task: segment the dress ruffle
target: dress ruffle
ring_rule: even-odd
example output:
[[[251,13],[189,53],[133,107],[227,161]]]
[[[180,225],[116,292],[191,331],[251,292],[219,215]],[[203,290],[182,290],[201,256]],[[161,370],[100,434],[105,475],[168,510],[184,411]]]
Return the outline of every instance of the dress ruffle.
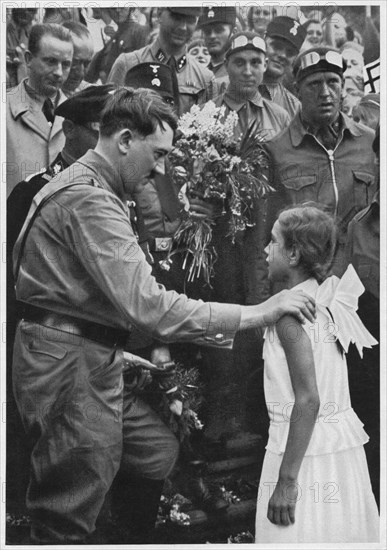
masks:
[[[336,336],[346,353],[351,342],[355,344],[361,357],[363,357],[363,347],[369,348],[378,343],[365,327],[356,312],[358,308],[358,299],[365,289],[352,265],[349,265],[345,273],[340,279],[334,275],[328,278],[319,286],[316,296],[316,304],[324,306],[328,308],[333,318],[336,328]]]
[[[324,416],[319,413],[305,456],[319,455],[333,453],[363,445],[368,442],[369,438],[363,428],[364,424],[360,420],[353,409],[349,408],[344,411],[330,414],[330,411]],[[282,454],[285,450],[290,425],[289,421],[277,422],[270,421],[269,440],[266,449],[277,454]]]

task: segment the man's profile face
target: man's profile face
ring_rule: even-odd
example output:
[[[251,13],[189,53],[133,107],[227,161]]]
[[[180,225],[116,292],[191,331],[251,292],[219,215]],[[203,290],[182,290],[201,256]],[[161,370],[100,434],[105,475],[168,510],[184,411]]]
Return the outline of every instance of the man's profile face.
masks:
[[[198,18],[194,16],[185,15],[171,12],[167,9],[161,9],[159,17],[160,26],[159,30],[161,38],[172,48],[181,48],[190,41],[196,28]]]
[[[74,91],[84,79],[86,71],[92,59],[94,51],[92,40],[87,37],[78,37],[72,33],[72,39],[74,47],[74,52],[70,72],[64,86],[66,90]]]
[[[121,164],[121,176],[124,182],[125,193],[130,196],[147,184],[150,178],[154,177],[155,173],[165,174],[165,158],[172,149],[172,145],[174,134],[173,130],[168,124],[164,123],[164,129],[158,125],[154,133],[144,137],[133,131],[130,146],[130,150],[128,154]]]
[[[29,70],[29,81],[32,88],[39,94],[46,97],[53,97],[63,85],[69,74],[73,55],[73,45],[71,42],[63,41],[51,35],[44,35],[40,41],[40,47],[37,55],[26,54],[26,59]]]
[[[226,63],[230,83],[229,88],[242,98],[253,96],[262,82],[264,73],[266,66],[265,53],[261,51],[247,49],[231,54]]]
[[[302,114],[306,121],[317,126],[322,126],[330,124],[336,119],[340,108],[343,84],[342,79],[336,72],[316,72],[302,79],[298,86],[298,93],[302,106]]]
[[[266,37],[267,68],[266,72],[270,76],[279,79],[285,76],[286,72],[292,65],[298,52],[296,48],[289,42],[279,37]]]
[[[208,24],[203,27],[204,40],[210,54],[211,55],[220,55],[225,53],[228,42],[230,36],[232,31],[232,27],[228,24],[218,23]]]

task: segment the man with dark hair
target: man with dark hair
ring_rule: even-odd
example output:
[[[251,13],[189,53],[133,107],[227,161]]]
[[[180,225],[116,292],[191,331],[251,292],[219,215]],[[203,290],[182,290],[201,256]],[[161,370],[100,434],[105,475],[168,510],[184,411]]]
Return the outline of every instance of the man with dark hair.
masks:
[[[98,140],[99,116],[113,86],[93,86],[60,104],[55,113],[63,118],[63,131],[66,139],[64,147],[48,168],[17,184],[7,199],[7,381],[7,511],[11,503],[24,500],[28,480],[29,454],[28,446],[12,394],[12,356],[16,325],[19,319],[16,302],[12,265],[12,253],[14,245],[21,230],[34,197],[53,177],[64,170],[89,149],[94,148]]]
[[[270,100],[279,105],[287,111],[292,119],[300,107],[300,101],[282,84],[291,70],[296,57],[299,52],[305,38],[306,32],[302,25],[297,21],[289,17],[283,16],[279,16],[270,21],[267,27],[265,36],[267,60],[267,65],[262,84],[259,89],[263,97]]]
[[[90,32],[86,26],[81,23],[73,21],[66,21],[62,26],[70,31],[74,48],[74,52],[70,72],[67,79],[64,83],[62,89],[67,97],[71,97],[78,92],[91,85],[85,79],[86,72],[94,53],[94,46]]]
[[[222,93],[229,83],[228,74],[225,65],[225,55],[231,35],[236,31],[236,8],[231,6],[222,6],[220,7],[204,7],[202,14],[198,22],[198,26],[202,31],[204,36],[205,44],[211,56],[211,60],[208,68],[214,73],[218,86],[218,93]]]
[[[128,54],[122,54],[115,62],[107,80],[123,86],[127,72],[137,64],[147,62],[152,62],[168,64],[172,69],[178,89],[179,100],[178,111],[180,115],[190,110],[192,105],[203,103],[213,98],[217,91],[214,75],[211,71],[202,65],[192,56],[187,55],[187,45],[194,33],[201,10],[197,7],[173,7],[169,8],[159,8],[159,20],[160,24],[158,37],[152,44]]]
[[[22,81],[18,86],[7,91],[7,195],[17,183],[47,166],[52,162],[64,145],[64,135],[62,131],[63,117],[55,117],[55,107],[67,99],[61,89],[69,73],[73,54],[73,47],[70,32],[59,25],[53,24],[37,24],[32,27],[29,38],[28,49],[25,54],[28,71],[28,78]]]
[[[230,348],[237,330],[273,322],[289,311],[301,319],[313,319],[314,302],[305,295],[287,291],[258,306],[206,303],[189,299],[157,284],[134,235],[128,216],[126,200],[155,173],[164,172],[165,158],[171,149],[177,121],[170,107],[154,92],[141,89],[136,91],[123,88],[111,95],[102,114],[99,140],[96,147],[48,183],[35,199],[14,249],[13,259],[17,298],[23,306],[22,319],[17,328],[13,361],[14,394],[24,426],[32,440],[31,477],[26,502],[32,519],[31,537],[34,542],[47,544],[64,543],[80,544],[92,533],[106,494],[119,469],[134,498],[134,514],[127,522],[142,521],[142,542],[147,542],[156,513],[163,482],[175,463],[178,443],[147,405],[123,384],[124,350],[131,330],[135,327],[164,342],[187,341]],[[140,488],[132,479],[139,476],[141,480]]]
[[[374,161],[371,147],[374,134],[372,130],[351,120],[340,110],[345,62],[338,50],[324,45],[301,52],[295,61],[294,71],[301,108],[288,128],[266,145],[271,157],[272,173],[272,185],[276,187],[278,193],[274,195],[272,204],[274,221],[277,210],[287,204],[294,204],[308,200],[316,201],[323,204],[335,215],[339,228],[338,244],[332,269],[335,275],[342,276],[348,264],[345,257],[345,245],[347,238],[347,226],[355,214],[370,203],[374,189]]]

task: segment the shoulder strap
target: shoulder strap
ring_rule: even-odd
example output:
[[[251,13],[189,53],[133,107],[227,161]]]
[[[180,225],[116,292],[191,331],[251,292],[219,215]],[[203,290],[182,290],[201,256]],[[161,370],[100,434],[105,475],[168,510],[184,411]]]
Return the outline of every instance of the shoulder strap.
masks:
[[[45,204],[58,193],[70,187],[82,184],[93,185],[96,181],[92,178],[87,176],[84,165],[73,165],[69,168],[72,170],[72,182],[63,183],[63,171],[60,175],[61,177],[53,179],[38,192],[33,199],[31,206],[14,247],[14,278],[16,284],[20,267],[21,260],[25,245],[28,235],[37,215]]]

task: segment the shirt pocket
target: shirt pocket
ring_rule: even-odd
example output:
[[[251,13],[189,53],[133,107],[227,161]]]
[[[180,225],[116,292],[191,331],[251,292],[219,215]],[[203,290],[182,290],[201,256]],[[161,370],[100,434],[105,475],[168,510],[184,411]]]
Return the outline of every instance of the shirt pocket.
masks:
[[[356,212],[367,206],[369,204],[371,197],[371,192],[370,188],[374,181],[374,175],[370,173],[362,171],[353,170],[353,186],[354,198],[355,212]]]
[[[310,175],[297,176],[281,180],[281,181],[291,199],[291,203],[300,203],[306,201],[317,201],[317,177],[314,173]]]
[[[197,85],[193,84],[189,84],[181,85],[179,83],[179,91],[180,101],[184,106],[184,112],[190,109],[193,105],[198,103],[200,98],[205,93],[205,88],[198,83]]]

